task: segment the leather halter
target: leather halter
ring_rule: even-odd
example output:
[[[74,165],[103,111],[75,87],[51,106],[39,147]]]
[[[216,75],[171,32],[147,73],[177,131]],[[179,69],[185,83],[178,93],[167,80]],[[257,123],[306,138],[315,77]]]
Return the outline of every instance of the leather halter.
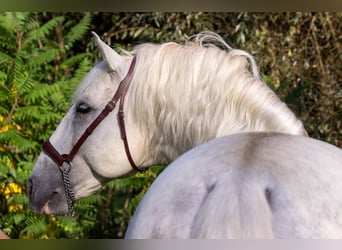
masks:
[[[102,111],[93,121],[87,128],[68,154],[60,154],[51,143],[49,139],[43,144],[43,150],[59,167],[63,174],[63,180],[65,187],[65,191],[70,212],[76,199],[75,198],[70,187],[70,184],[68,174],[70,170],[71,163],[74,157],[80,148],[86,140],[92,133],[95,129],[110,112],[115,108],[118,101],[120,100],[118,114],[118,122],[127,157],[133,169],[139,172],[143,172],[147,169],[144,167],[139,169],[135,164],[130,152],[128,144],[126,131],[124,117],[124,99],[133,76],[133,71],[135,66],[136,60],[135,56],[132,61],[128,72],[126,76],[120,83],[118,88],[113,97],[107,104]]]

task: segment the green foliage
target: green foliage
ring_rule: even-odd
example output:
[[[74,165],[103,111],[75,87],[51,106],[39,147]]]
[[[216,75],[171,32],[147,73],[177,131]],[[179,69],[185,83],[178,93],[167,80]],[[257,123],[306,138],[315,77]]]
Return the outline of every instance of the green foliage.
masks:
[[[100,194],[80,200],[76,206],[76,218],[45,216],[37,216],[28,211],[25,184],[44,140],[49,137],[69,107],[69,101],[75,88],[94,62],[98,60],[98,54],[90,35],[90,30],[96,31],[107,43],[116,48],[130,50],[133,46],[146,42],[183,41],[190,36],[204,30],[210,30],[218,33],[234,47],[244,49],[256,57],[263,78],[298,115],[303,121],[310,135],[337,145],[342,146],[342,118],[341,89],[342,56],[341,47],[342,13],[206,13],[202,12],[190,13],[179,12],[167,13],[0,13],[0,228],[14,238],[121,238],[134,211],[148,187],[162,170],[161,166],[150,169],[144,174],[139,174],[125,179],[113,180],[104,187]]]
[[[63,26],[67,19],[63,16],[57,16],[44,23],[40,23],[40,14],[32,13],[5,13],[0,15],[0,112],[0,193],[1,197],[0,227],[12,237],[31,238],[50,238],[63,236],[68,237],[63,228],[58,227],[59,220],[52,220],[48,217],[34,215],[27,209],[26,182],[39,152],[42,142],[49,137],[63,116],[69,105],[69,97],[90,67],[91,62],[88,54],[80,54],[71,58],[61,40],[56,42],[53,36],[58,35],[66,37],[66,43],[70,49],[77,44],[89,28],[91,18],[85,15],[78,24],[69,25],[67,29]],[[50,227],[57,227],[60,231],[48,232]]]

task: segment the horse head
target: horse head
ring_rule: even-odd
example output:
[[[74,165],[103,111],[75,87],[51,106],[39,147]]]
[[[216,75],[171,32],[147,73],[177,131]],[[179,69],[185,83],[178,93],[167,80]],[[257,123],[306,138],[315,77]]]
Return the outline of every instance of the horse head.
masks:
[[[121,133],[116,114],[119,107],[115,107],[118,100],[112,100],[115,92],[117,99],[124,99],[116,93],[122,92],[119,85],[128,73],[133,58],[129,56],[121,56],[101,40],[94,32],[93,34],[96,42],[101,52],[103,60],[90,71],[77,91],[72,105],[50,138],[44,145],[44,151],[40,154],[30,177],[28,184],[29,206],[35,213],[60,214],[68,213],[68,192],[70,192],[73,200],[88,196],[99,190],[102,185],[111,179],[131,174],[132,168],[126,156],[124,144],[121,138]],[[125,131],[134,140],[126,141],[134,152],[135,161],[140,164],[139,160],[142,148],[141,134],[134,124],[122,101],[122,112],[126,113],[125,122]],[[130,75],[133,75],[133,67],[131,67]],[[92,124],[98,118],[98,124]],[[109,105],[113,110],[107,111]]]

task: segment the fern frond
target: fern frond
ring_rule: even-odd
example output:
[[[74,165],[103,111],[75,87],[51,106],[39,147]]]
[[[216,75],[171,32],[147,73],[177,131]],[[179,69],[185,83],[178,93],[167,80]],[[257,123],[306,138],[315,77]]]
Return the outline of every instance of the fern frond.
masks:
[[[93,195],[88,197],[80,199],[76,204],[75,209],[76,214],[79,214],[83,216],[91,216],[97,213],[97,204],[105,199],[106,198],[101,195]]]
[[[33,73],[29,72],[25,72],[22,76],[26,77],[19,82],[18,81],[17,87],[18,95],[20,96],[24,96],[25,94],[30,92],[34,86],[35,86],[36,82],[32,77],[33,77]]]
[[[26,77],[25,73],[26,74],[27,73],[25,69],[25,64],[24,55],[23,55],[24,53],[19,51],[16,55],[14,63],[14,77],[13,81],[14,85],[18,85],[17,84],[22,82],[25,81]]]
[[[4,82],[0,82],[0,99],[5,98],[2,100],[8,100],[8,96],[12,93],[9,87],[8,85],[7,87],[6,81],[2,81]],[[1,73],[1,74],[5,74],[7,75],[3,77],[6,78],[7,81],[8,75],[6,73],[2,72]]]
[[[5,35],[4,33],[11,34],[14,29],[15,26],[13,20],[12,22],[12,18],[8,18],[10,17],[7,15],[11,15],[11,13],[6,13],[2,15],[0,15],[0,29],[1,33]]]
[[[14,60],[10,55],[0,51],[0,66],[2,66],[7,67],[7,66],[12,64],[13,60]]]
[[[79,84],[88,73],[90,69],[91,65],[91,60],[90,62],[89,58],[85,57],[80,63],[78,67],[74,73],[72,79],[70,79],[71,84],[74,86],[75,83]]]
[[[86,58],[90,58],[91,56],[91,54],[89,53],[80,53],[82,54],[75,55],[67,59],[61,64],[61,68],[64,69],[64,70],[72,67],[79,63],[80,63]]]
[[[13,215],[13,220],[16,225],[18,225],[20,223],[24,220],[25,220],[25,214],[22,214],[18,213]]]
[[[73,94],[77,86],[78,86],[88,73],[91,67],[91,62],[89,58],[85,56],[79,64],[78,67],[73,73],[72,78],[68,79],[67,84],[64,84],[63,86],[63,90],[66,96],[72,97]]]
[[[28,62],[30,67],[41,66],[42,64],[49,63],[56,59],[57,57],[57,56],[61,54],[61,49],[59,48],[48,48],[44,50],[43,49],[37,50],[35,52],[31,58]]]
[[[15,145],[21,153],[23,153],[29,150],[33,150],[35,147],[33,143],[28,139],[25,138],[21,136],[18,136],[16,137],[11,138],[10,144],[11,143],[14,147]]]
[[[19,204],[24,206],[28,205],[28,199],[26,195],[27,194],[14,194],[7,200],[7,204],[9,205],[15,203],[15,204]]]
[[[16,29],[21,32],[27,23],[27,19],[32,15],[32,13],[26,12],[7,12],[2,15],[1,14],[0,20],[1,26],[6,29],[9,33],[14,33]]]
[[[79,23],[73,26],[69,32],[65,36],[65,45],[66,49],[70,49],[74,43],[75,41],[80,40],[83,36],[88,30],[91,22],[91,18],[89,15],[85,15]]]
[[[23,233],[27,233],[29,235],[37,235],[41,234],[46,231],[45,218],[46,217],[42,217],[32,216],[33,217],[29,217],[26,221],[27,225],[22,231]]]
[[[27,45],[31,44],[32,41],[37,41],[41,39],[45,39],[47,35],[49,35],[52,30],[59,24],[61,24],[64,20],[64,16],[59,16],[50,20],[46,23],[37,29],[35,29],[28,33],[26,37],[28,37],[24,40],[23,45],[23,49],[25,49]]]
[[[26,24],[25,29],[26,32],[24,33],[26,34],[30,31],[35,31],[33,30],[39,29],[40,25],[39,21],[37,20],[33,17],[31,18],[30,18]],[[25,45],[25,40],[24,43],[23,45]],[[25,36],[26,38],[26,35]]]
[[[27,104],[34,104],[42,100],[47,100],[55,93],[59,93],[61,92],[61,88],[60,84],[56,84],[51,85],[39,83],[36,82],[35,86],[32,88],[30,92],[26,94],[23,98],[23,101]]]
[[[106,199],[101,195],[97,194],[96,195],[92,195],[85,198],[80,199],[77,203],[79,204],[77,205],[92,205],[104,200]]]
[[[9,143],[13,137],[15,137],[20,136],[20,132],[16,130],[9,127],[11,125],[5,125],[4,127],[4,124],[9,124],[9,122],[5,123],[1,123],[3,129],[6,126],[8,126],[7,130],[1,131],[0,136],[0,143],[3,144],[9,144]]]
[[[50,108],[52,110],[49,110],[40,106],[33,106],[31,105],[27,107],[22,107],[18,108],[16,113],[15,115],[15,119],[22,121],[32,120],[33,121],[39,121],[44,124],[56,123],[57,122],[62,118],[62,114],[54,112],[54,110]]]

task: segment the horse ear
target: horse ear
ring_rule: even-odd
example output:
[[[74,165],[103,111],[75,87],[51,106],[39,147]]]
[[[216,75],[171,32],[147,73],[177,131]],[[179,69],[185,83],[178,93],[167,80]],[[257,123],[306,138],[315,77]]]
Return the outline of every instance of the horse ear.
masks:
[[[121,74],[120,69],[122,69],[122,65],[124,65],[125,61],[123,57],[122,57],[109,46],[101,40],[99,36],[94,32],[93,31],[91,32],[95,40],[95,42],[99,48],[103,59],[106,63],[107,67],[111,70],[118,73],[120,76]]]

